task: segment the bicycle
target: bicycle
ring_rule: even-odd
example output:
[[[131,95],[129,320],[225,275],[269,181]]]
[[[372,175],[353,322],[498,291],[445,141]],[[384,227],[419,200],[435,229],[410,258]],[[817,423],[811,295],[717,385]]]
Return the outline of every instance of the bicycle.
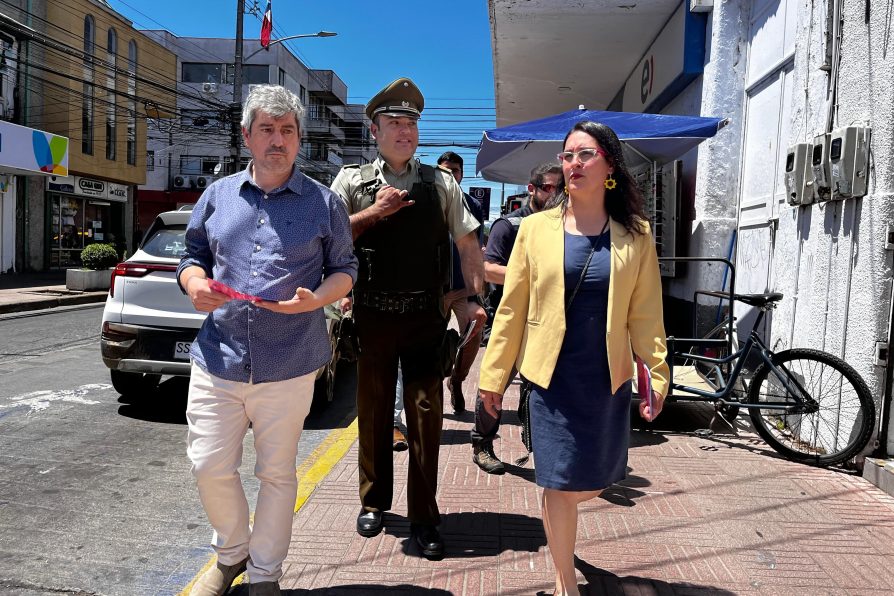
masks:
[[[856,370],[837,356],[816,349],[792,348],[776,353],[764,343],[757,332],[764,317],[783,297],[782,293],[738,294],[734,292],[734,267],[727,259],[690,258],[685,260],[722,261],[733,271],[729,292],[696,292],[730,301],[728,320],[710,332],[714,337],[692,338],[668,337],[669,364],[671,368],[671,386],[670,401],[712,401],[717,411],[730,423],[741,409],[747,409],[755,430],[770,447],[791,460],[818,466],[837,465],[852,458],[863,450],[870,440],[875,422],[875,406],[868,387]],[[736,342],[732,306],[736,301],[755,307],[758,313],[747,339],[740,348]],[[676,359],[691,364],[703,383],[678,383],[674,371]],[[679,344],[711,346],[726,352],[719,355],[675,351]],[[755,350],[761,361],[749,382],[743,375],[745,360]],[[718,329],[722,329],[722,337],[717,337]]]

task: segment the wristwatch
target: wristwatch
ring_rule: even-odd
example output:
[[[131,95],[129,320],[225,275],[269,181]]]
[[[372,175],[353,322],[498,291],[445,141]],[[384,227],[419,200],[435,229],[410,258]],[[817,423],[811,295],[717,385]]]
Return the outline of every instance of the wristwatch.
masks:
[[[485,305],[483,298],[479,295],[478,294],[475,294],[467,296],[467,301],[477,303],[479,306],[484,307]]]

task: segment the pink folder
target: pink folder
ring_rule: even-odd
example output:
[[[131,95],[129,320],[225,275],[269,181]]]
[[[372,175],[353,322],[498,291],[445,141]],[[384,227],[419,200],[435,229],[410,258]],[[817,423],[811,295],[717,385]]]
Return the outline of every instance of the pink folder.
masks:
[[[255,303],[261,302],[263,299],[256,296],[247,294],[237,291],[230,287],[218,281],[211,279],[213,280],[209,280],[209,286],[212,290],[223,294],[233,299],[240,300],[246,300]]]
[[[637,384],[638,394],[641,399],[645,399],[649,407],[650,415],[654,420],[653,399],[653,393],[651,379],[650,370],[646,364],[641,358],[637,356],[635,362],[637,373]]]

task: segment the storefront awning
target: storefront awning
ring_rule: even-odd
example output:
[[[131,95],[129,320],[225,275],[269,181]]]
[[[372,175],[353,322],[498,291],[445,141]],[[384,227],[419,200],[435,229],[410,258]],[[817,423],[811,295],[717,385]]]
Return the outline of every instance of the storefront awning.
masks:
[[[67,176],[69,161],[69,138],[0,120],[0,172],[10,174],[30,175]]]
[[[531,169],[544,162],[555,162],[557,153],[562,151],[562,141],[570,129],[579,122],[588,120],[603,123],[615,131],[628,153],[627,158],[632,163],[641,160],[664,162],[678,158],[707,138],[714,136],[728,121],[719,118],[598,111],[578,109],[532,121],[485,131],[476,160],[476,169],[486,180],[522,184],[527,183]]]

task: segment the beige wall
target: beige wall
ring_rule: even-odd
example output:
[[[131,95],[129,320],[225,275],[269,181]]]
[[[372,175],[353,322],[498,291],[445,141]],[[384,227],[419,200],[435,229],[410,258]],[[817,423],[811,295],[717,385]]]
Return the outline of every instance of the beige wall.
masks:
[[[80,51],[84,49],[84,22],[87,15],[93,16],[95,32],[94,57],[108,61],[107,45],[109,28],[113,28],[117,34],[117,67],[129,71],[128,53],[130,41],[135,39],[137,47],[137,76],[150,81],[135,81],[135,92],[129,91],[132,84],[126,74],[113,75],[110,69],[99,66],[89,69],[82,59],[55,51],[47,52],[47,62],[51,71],[40,74],[51,81],[45,87],[43,123],[37,127],[70,138],[69,168],[72,174],[97,177],[125,184],[144,184],[146,175],[146,108],[141,100],[136,102],[136,164],[127,164],[127,130],[130,117],[126,111],[132,107],[130,98],[108,91],[105,87],[155,102],[165,111],[171,111],[176,101],[172,90],[176,88],[176,56],[136,30],[123,19],[93,0],[61,0],[47,4],[48,33],[55,39]],[[82,150],[82,106],[84,86],[83,80],[91,76],[93,81],[93,154],[85,154]],[[107,116],[112,110],[112,102],[118,109],[114,110],[116,148],[114,160],[107,158],[106,126]]]

